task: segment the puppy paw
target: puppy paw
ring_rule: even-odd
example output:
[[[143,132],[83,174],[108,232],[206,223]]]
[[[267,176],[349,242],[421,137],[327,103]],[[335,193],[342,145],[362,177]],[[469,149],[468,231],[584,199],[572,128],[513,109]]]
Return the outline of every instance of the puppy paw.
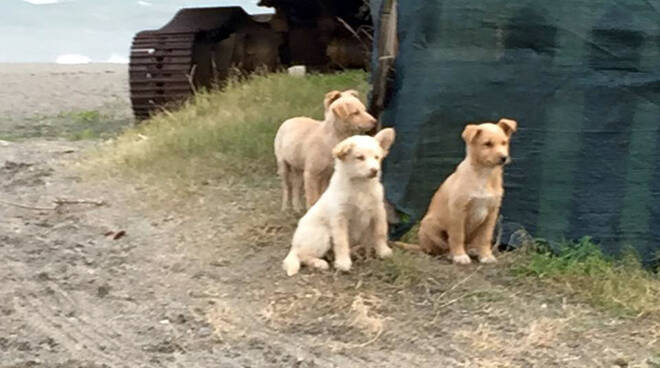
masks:
[[[287,275],[288,276],[292,276],[298,273],[300,269],[300,263],[294,262],[287,262],[286,259],[283,264],[283,268]]]
[[[461,255],[457,255],[451,256],[452,262],[456,264],[469,264],[472,262],[471,261],[470,257],[466,254],[459,254]]]
[[[350,271],[350,270],[352,264],[350,258],[339,258],[335,260],[334,264],[335,268],[341,271],[347,272]]]
[[[325,260],[321,259],[316,259],[312,261],[311,262],[311,266],[317,269],[321,270],[325,270],[329,269],[329,265]]]
[[[493,263],[497,262],[497,260],[491,253],[490,255],[482,256],[479,257],[479,262],[482,263]]]
[[[385,244],[380,244],[375,247],[376,253],[379,258],[387,258],[391,257],[393,252],[391,248]]]

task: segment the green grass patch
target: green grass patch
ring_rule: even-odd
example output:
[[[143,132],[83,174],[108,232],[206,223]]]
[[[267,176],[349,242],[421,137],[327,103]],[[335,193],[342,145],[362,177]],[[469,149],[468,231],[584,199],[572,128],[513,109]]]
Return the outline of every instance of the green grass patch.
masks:
[[[126,115],[127,109],[108,104],[100,108],[103,110],[70,110],[51,115],[38,114],[31,117],[21,118],[14,120],[10,118],[4,124],[0,124],[0,139],[15,141],[33,138],[62,138],[70,140],[93,140],[101,138],[109,138],[115,136],[131,123],[131,117]]]
[[[228,175],[239,176],[251,176],[274,172],[273,141],[277,129],[284,120],[296,116],[306,116],[322,119],[324,113],[322,104],[325,93],[334,89],[341,90],[351,88],[358,89],[365,97],[368,86],[366,73],[354,71],[325,75],[312,74],[302,78],[291,77],[284,73],[253,75],[247,78],[230,80],[221,91],[201,91],[175,111],[161,113],[122,134],[103,156],[119,169],[126,170],[134,169],[158,175],[192,177],[203,175],[200,167],[209,166]]]
[[[660,318],[660,281],[657,275],[643,268],[637,256],[632,250],[615,259],[604,255],[599,246],[592,242],[590,238],[586,237],[576,242],[564,242],[556,252],[552,252],[548,246],[540,243],[531,249],[525,249],[523,257],[513,264],[512,271],[518,276],[530,276],[569,291],[593,304],[622,314],[642,316],[646,315]]]
[[[55,125],[67,133],[63,134],[70,140],[91,140],[111,136],[112,132],[116,130],[116,126],[126,124],[122,121],[116,121],[113,117],[103,114],[96,110],[81,110],[79,111],[73,111],[63,112],[58,115]]]
[[[0,141],[4,141],[11,142],[15,141],[18,138],[15,136],[10,134],[4,133],[0,133]]]
[[[60,113],[57,118],[72,120],[71,121],[78,124],[95,124],[99,123],[103,120],[100,112],[95,110],[83,110],[81,111],[72,111]]]
[[[400,241],[407,243],[412,243],[416,244],[419,243],[419,238],[418,234],[420,225],[421,224],[417,223],[407,232],[401,237]]]

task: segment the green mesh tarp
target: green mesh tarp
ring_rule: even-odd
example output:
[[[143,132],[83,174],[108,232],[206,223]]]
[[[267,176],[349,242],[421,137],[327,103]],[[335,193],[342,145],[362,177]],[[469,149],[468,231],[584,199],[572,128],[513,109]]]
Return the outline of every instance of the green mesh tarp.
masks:
[[[460,137],[464,125],[469,122],[496,121],[502,117],[514,118],[520,123],[512,142],[512,164],[505,169],[505,197],[502,210],[503,243],[515,243],[515,231],[521,227],[534,236],[555,242],[589,236],[600,243],[606,252],[615,254],[629,244],[647,261],[652,260],[660,246],[660,0],[519,0],[425,0],[397,2],[399,50],[395,65],[394,80],[382,119],[383,125],[396,127],[397,140],[385,164],[384,177],[387,198],[403,216],[404,222],[392,227],[392,237],[397,238],[422,217],[433,193],[464,156],[464,143]],[[376,27],[382,1],[372,1],[371,5]]]

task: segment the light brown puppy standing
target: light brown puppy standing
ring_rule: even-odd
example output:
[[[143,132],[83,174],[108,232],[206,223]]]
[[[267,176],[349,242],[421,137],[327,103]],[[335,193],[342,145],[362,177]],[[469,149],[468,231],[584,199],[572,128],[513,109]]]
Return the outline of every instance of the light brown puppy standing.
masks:
[[[367,112],[363,103],[359,100],[357,91],[347,90],[342,92],[334,91],[327,93],[324,100],[325,114],[324,122],[305,117],[298,117],[287,120],[280,126],[274,141],[274,149],[277,161],[278,170],[282,183],[282,210],[288,210],[290,202],[296,211],[303,210],[300,201],[303,186],[306,200],[306,207],[309,208],[316,202],[327,187],[333,172],[334,159],[332,155],[332,149],[341,141],[350,136],[366,132],[376,127],[376,120]]]
[[[517,128],[517,121],[502,118],[498,123],[468,124],[461,135],[466,143],[466,157],[458,166],[455,172],[448,177],[436,192],[422,221],[419,231],[420,246],[423,251],[433,254],[448,250],[450,258],[454,263],[467,264],[471,262],[466,251],[475,251],[481,263],[491,263],[496,261],[491,249],[492,238],[500,207],[503,194],[503,166],[509,162],[509,139]]]

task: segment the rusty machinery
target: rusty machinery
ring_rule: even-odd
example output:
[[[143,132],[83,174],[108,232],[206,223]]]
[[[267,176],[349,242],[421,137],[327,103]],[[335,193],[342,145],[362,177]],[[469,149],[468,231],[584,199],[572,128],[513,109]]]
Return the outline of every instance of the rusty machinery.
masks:
[[[247,73],[262,67],[271,70],[297,64],[305,65],[311,70],[326,71],[341,68],[367,68],[371,43],[371,19],[365,0],[262,0],[258,5],[276,8],[274,14],[250,15],[239,7],[191,8],[180,10],[169,23],[157,30],[142,31],[136,34],[132,42],[129,69],[129,79],[132,107],[137,121],[143,120],[165,105],[187,99],[197,88],[210,87],[226,79],[233,67]]]

